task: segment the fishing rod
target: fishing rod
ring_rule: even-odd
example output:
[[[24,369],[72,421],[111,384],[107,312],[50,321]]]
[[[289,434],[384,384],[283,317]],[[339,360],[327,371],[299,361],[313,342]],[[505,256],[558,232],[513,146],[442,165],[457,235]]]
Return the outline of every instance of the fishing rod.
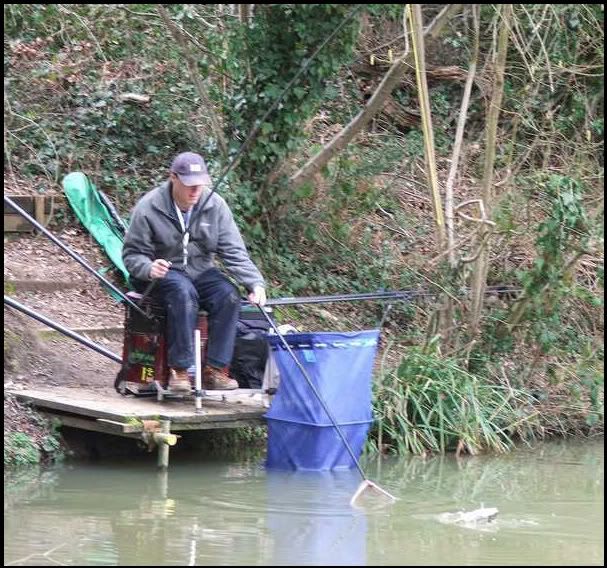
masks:
[[[371,293],[349,294],[321,296],[299,297],[288,297],[268,299],[265,306],[282,306],[287,305],[310,304],[357,301],[389,299],[408,300],[414,297],[414,291],[403,291],[401,292],[385,292]]]
[[[14,210],[27,220],[35,227],[42,232],[52,241],[66,252],[88,271],[90,272],[105,285],[120,296],[125,302],[135,309],[142,315],[148,319],[154,319],[130,299],[118,288],[108,280],[96,271],[79,255],[68,247],[12,200],[8,196],[4,195],[4,201],[8,203]]]
[[[402,291],[390,291],[363,293],[300,297],[287,297],[268,299],[265,305],[270,307],[276,306],[341,302],[358,301],[367,301],[387,299],[392,300],[404,300],[409,301],[419,297],[426,297],[435,296],[439,293],[425,290],[404,290]],[[496,286],[492,287],[486,287],[485,294],[500,293],[512,293],[521,292],[523,289],[507,286]],[[248,300],[243,299],[243,303],[248,303]],[[470,291],[466,287],[463,292]]]
[[[206,197],[200,206],[193,211],[190,219],[189,226],[195,226],[194,222],[201,215],[206,205],[221,184],[226,178],[229,172],[233,169],[244,152],[248,147],[259,131],[262,125],[273,111],[277,108],[288,92],[303,73],[307,71],[311,64],[318,54],[356,14],[365,5],[357,5],[332,32],[313,53],[290,81],[279,96],[260,120],[257,120],[255,124],[225,170],[220,176],[217,182],[213,184],[211,191]],[[139,301],[141,303],[152,291],[156,283],[156,279],[153,279],[148,285]]]
[[[23,305],[8,296],[4,295],[4,303],[9,306],[18,310],[27,315],[60,332],[118,363],[122,364],[123,362],[119,356],[107,350],[103,347],[70,330]]]

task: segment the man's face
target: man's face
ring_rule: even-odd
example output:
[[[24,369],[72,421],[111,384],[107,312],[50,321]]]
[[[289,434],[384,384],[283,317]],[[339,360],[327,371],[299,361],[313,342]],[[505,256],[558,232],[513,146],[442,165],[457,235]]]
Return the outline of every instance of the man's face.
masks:
[[[189,208],[195,205],[199,200],[203,192],[210,184],[190,186],[187,186],[182,183],[177,175],[171,173],[171,178],[173,186],[173,197],[174,199],[180,207],[185,207]]]

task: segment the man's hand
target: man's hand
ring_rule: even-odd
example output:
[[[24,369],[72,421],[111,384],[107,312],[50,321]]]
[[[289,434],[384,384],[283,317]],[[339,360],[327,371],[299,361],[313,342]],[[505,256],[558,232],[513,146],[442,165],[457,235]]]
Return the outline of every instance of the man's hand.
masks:
[[[253,304],[255,304],[261,307],[265,306],[266,300],[266,293],[264,287],[257,285],[254,289],[248,296],[248,300]]]
[[[150,278],[153,279],[160,278],[164,278],[168,272],[172,264],[172,263],[163,259],[157,259],[152,262],[150,273]]]

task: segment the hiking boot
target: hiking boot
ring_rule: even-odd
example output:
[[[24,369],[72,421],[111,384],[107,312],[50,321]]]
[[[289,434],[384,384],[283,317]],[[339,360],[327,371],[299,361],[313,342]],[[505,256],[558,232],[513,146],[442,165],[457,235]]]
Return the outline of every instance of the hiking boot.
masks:
[[[202,388],[206,390],[230,390],[237,389],[239,385],[237,381],[229,377],[226,370],[217,368],[210,366],[206,366],[204,369],[202,383]]]
[[[179,369],[171,368],[170,370],[169,387],[172,393],[189,394],[191,393],[192,388],[187,369]]]

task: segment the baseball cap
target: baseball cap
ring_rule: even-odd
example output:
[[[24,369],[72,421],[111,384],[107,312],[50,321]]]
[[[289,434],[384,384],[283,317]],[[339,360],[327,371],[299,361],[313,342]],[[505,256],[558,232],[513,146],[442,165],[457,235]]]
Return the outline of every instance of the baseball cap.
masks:
[[[184,152],[175,157],[171,165],[170,171],[176,174],[182,183],[187,186],[204,185],[210,183],[211,180],[204,159],[200,155],[193,152]]]

